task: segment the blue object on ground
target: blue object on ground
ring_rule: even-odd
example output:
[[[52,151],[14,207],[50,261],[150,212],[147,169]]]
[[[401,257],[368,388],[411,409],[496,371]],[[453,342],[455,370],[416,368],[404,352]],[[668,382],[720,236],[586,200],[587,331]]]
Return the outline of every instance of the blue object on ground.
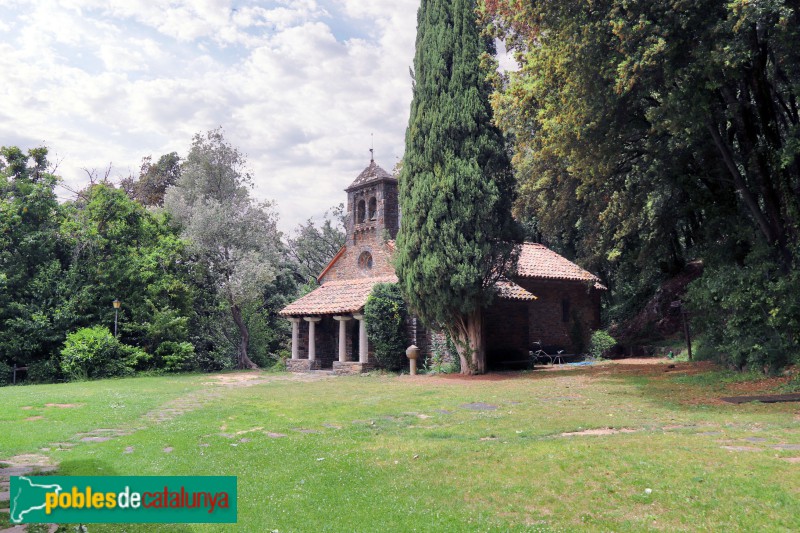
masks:
[[[582,362],[566,363],[570,366],[589,366],[594,364],[594,362],[590,361],[584,361]]]

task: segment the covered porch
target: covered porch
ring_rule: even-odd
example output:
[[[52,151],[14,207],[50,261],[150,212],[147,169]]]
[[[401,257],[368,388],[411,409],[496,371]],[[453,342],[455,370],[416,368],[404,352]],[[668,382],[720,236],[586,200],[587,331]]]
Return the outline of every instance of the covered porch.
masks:
[[[358,373],[371,369],[374,365],[370,365],[369,348],[364,317],[360,312],[351,314],[311,316],[294,316],[288,317],[292,324],[292,338],[291,359],[287,361],[287,370],[294,372],[305,372],[315,370],[332,370],[336,373]]]
[[[287,370],[294,372],[306,372],[316,370],[332,370],[339,375],[365,372],[374,368],[374,359],[370,352],[365,319],[363,313],[364,306],[375,284],[396,281],[394,277],[388,278],[367,278],[326,282],[320,287],[281,310],[280,315],[290,320],[292,327],[291,359],[287,361]]]

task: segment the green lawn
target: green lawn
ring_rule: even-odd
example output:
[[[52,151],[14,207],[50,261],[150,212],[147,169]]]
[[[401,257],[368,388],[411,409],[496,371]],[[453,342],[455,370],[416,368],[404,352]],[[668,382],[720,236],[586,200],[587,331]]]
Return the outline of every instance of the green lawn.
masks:
[[[665,366],[635,368],[618,365],[558,372],[537,371],[504,379],[371,376],[307,380],[279,374],[261,374],[257,384],[220,385],[210,376],[163,377],[0,389],[0,461],[20,453],[41,453],[58,462],[60,475],[236,475],[239,479],[239,522],[237,526],[89,526],[89,531],[507,531],[646,530],[775,531],[800,529],[800,465],[784,460],[800,456],[800,450],[778,449],[775,445],[800,444],[798,404],[723,405],[713,399],[724,393],[737,394],[739,382],[722,372],[686,376],[680,363],[677,372],[664,373]],[[80,441],[92,429],[121,429],[124,434],[105,442]],[[627,430],[605,435],[561,435],[604,427]],[[78,407],[43,407],[48,403],[74,404]],[[74,447],[52,447],[53,442],[73,443]],[[156,410],[159,405],[176,411]]]

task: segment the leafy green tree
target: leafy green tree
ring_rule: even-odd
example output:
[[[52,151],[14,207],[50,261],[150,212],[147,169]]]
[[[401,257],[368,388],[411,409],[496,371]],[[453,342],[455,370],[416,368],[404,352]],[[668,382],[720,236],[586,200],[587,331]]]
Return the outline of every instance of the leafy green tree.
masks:
[[[275,279],[277,266],[283,255],[282,245],[272,204],[255,202],[249,195],[252,179],[245,169],[245,158],[240,152],[225,141],[221,129],[194,136],[191,150],[182,165],[181,176],[176,185],[168,190],[165,199],[165,208],[182,227],[182,235],[190,242],[192,249],[206,266],[207,272],[220,296],[224,299],[239,333],[239,340],[237,361],[240,368],[257,368],[248,355],[250,336],[243,310],[247,305],[260,298],[264,287]]]
[[[493,284],[510,262],[515,234],[511,211],[513,196],[513,178],[502,134],[493,124],[489,97],[491,86],[487,79],[490,63],[484,59],[494,52],[494,44],[476,25],[475,0],[423,0],[419,7],[411,114],[406,136],[406,147],[400,179],[400,200],[403,219],[397,239],[396,267],[402,290],[410,306],[428,325],[446,330],[455,342],[461,361],[462,373],[485,372],[485,350],[482,334],[482,308],[491,301]]]
[[[767,373],[776,371],[788,364],[798,363],[800,351],[800,301],[797,297],[800,292],[800,270],[794,269],[786,275],[772,259],[768,247],[763,243],[757,247],[740,263],[733,261],[711,261],[702,277],[690,283],[687,298],[694,329],[701,332],[698,339],[702,349],[698,353],[699,358],[710,358],[737,369],[750,369]]]
[[[282,356],[286,356],[291,336],[291,327],[289,322],[277,313],[298,296],[298,288],[295,267],[290,261],[284,260],[276,265],[276,275],[272,282],[265,284],[262,288],[260,297],[253,300],[243,308],[243,315],[247,317],[247,327],[250,334],[250,347],[249,356],[259,367],[267,367],[272,365]]]
[[[151,155],[143,158],[138,179],[135,180],[131,177],[122,180],[122,187],[130,197],[149,207],[162,207],[167,188],[176,184],[180,176],[180,158],[177,153],[171,152],[160,157],[156,163],[152,163]]]
[[[182,342],[188,339],[187,325],[192,313],[193,285],[189,271],[190,259],[186,244],[172,227],[164,214],[151,213],[120,190],[104,184],[96,184],[83,191],[79,199],[65,205],[66,216],[61,230],[73,253],[66,278],[71,290],[65,305],[74,314],[74,327],[112,324],[114,319],[113,300],[118,299],[123,303],[119,313],[119,335],[124,342],[141,347],[152,354],[162,341]]]
[[[499,123],[515,141],[514,165],[521,185],[517,213],[534,219],[544,238],[569,251],[589,268],[603,272],[612,291],[616,316],[623,316],[689,259],[700,256],[708,260],[710,277],[727,265],[742,266],[754,252],[784,276],[797,269],[800,216],[800,123],[797,100],[800,83],[800,5],[793,1],[721,3],[709,0],[613,1],[604,3],[483,0],[483,12],[495,30],[517,52],[521,68],[502,79],[493,101]]]
[[[48,357],[57,352],[72,318],[70,310],[63,305],[69,293],[64,280],[64,271],[69,259],[69,249],[61,235],[59,226],[63,214],[54,191],[58,179],[48,171],[47,148],[36,148],[24,153],[18,147],[1,147],[0,152],[0,359],[10,364],[24,365]]]
[[[402,368],[405,358],[405,351],[407,347],[407,341],[405,329],[407,314],[406,305],[398,284],[383,283],[375,285],[364,307],[364,312],[369,342],[372,347],[379,366],[388,370],[396,371]]]
[[[316,283],[316,278],[345,244],[344,217],[344,205],[340,204],[326,212],[322,222],[319,226],[311,219],[297,227],[293,237],[288,239],[288,249],[290,257],[295,260],[298,281],[302,283]]]

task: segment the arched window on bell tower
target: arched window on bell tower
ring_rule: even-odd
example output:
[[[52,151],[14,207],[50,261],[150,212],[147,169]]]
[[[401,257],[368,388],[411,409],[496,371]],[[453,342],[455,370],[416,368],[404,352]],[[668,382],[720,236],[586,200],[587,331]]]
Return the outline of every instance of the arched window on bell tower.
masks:
[[[356,222],[360,224],[365,222],[366,218],[366,206],[365,201],[362,199],[358,201],[357,208]]]
[[[368,214],[369,220],[376,220],[377,216],[377,201],[374,196],[370,198],[368,206]]]

